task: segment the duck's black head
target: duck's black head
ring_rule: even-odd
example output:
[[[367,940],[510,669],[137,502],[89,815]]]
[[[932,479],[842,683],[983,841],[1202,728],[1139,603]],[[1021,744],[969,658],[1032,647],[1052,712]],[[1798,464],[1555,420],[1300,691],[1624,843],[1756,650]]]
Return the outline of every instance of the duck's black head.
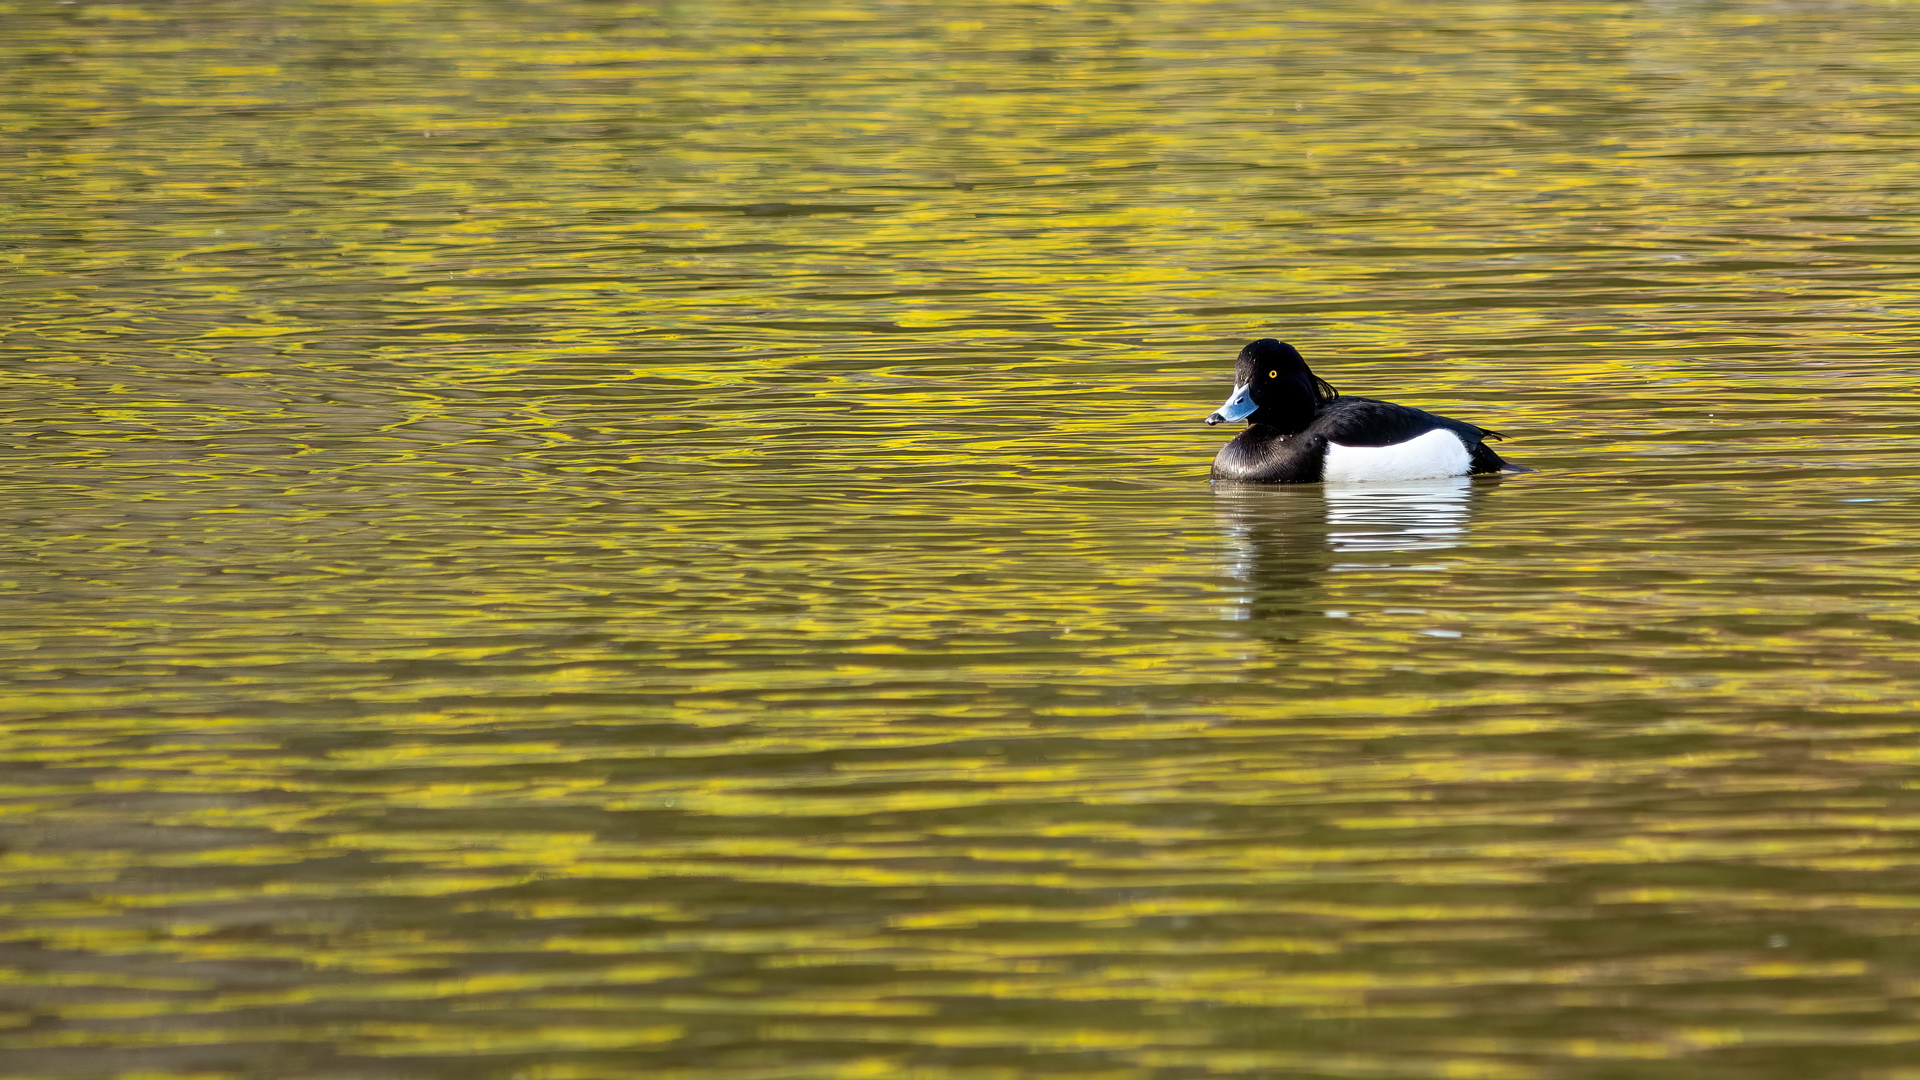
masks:
[[[1250,424],[1272,425],[1286,432],[1301,431],[1309,425],[1320,407],[1339,398],[1337,390],[1313,374],[1295,347],[1274,339],[1260,339],[1242,348],[1236,363],[1234,392],[1222,407],[1205,420],[1210,425],[1225,421],[1246,419]]]

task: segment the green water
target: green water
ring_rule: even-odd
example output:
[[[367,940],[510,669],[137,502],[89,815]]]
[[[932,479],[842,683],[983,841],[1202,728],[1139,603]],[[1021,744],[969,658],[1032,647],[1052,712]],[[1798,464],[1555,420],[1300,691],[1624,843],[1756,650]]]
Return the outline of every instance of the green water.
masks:
[[[1915,1080],[1920,1073],[1920,481],[1913,410],[1920,283],[1920,8],[1903,3],[1571,2],[765,3],[0,1],[0,520],[0,1075],[68,1080],[604,1080],[1341,1078]],[[1507,430],[1522,477],[1375,487],[1212,490],[1206,480],[1235,350],[1260,335],[1294,341],[1330,382]]]

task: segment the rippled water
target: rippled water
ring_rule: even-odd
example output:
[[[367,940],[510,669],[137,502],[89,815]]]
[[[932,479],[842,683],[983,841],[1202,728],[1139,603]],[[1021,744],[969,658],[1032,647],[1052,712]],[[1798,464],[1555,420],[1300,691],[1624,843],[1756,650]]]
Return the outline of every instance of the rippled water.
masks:
[[[7,2],[0,5],[5,496],[0,1023],[5,1075],[69,1078],[1203,1078],[1920,1078],[1920,492],[1913,431],[1920,244],[1920,8],[1896,3],[974,3],[860,0],[817,10],[772,3]],[[1501,428],[1526,476],[1369,487],[1212,490],[1205,479],[1235,349],[1268,334],[1296,342],[1331,382]]]

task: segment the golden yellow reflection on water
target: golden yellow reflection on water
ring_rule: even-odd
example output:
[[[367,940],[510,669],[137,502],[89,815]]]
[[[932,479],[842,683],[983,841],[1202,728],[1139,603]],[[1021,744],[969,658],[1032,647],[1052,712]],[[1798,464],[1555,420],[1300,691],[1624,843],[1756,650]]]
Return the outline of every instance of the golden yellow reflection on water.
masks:
[[[1006,1077],[1898,1077],[1913,1073],[1918,661],[1912,418],[1920,15],[1903,3],[979,4],[367,3],[0,3],[0,234],[8,554],[0,557],[0,1043],[16,1076],[581,1078]],[[1203,478],[1222,433],[1202,427],[1246,338],[1292,339],[1331,382],[1509,430],[1529,476],[1369,489],[1212,490]]]

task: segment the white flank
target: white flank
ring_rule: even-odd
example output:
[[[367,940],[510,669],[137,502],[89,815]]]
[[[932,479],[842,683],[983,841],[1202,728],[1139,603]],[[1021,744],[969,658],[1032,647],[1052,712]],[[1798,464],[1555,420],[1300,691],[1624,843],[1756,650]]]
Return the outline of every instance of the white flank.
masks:
[[[1329,442],[1324,463],[1323,479],[1328,482],[1369,482],[1431,479],[1467,475],[1472,455],[1456,433],[1443,428],[1436,428],[1410,440],[1396,444],[1374,447],[1349,446]]]

